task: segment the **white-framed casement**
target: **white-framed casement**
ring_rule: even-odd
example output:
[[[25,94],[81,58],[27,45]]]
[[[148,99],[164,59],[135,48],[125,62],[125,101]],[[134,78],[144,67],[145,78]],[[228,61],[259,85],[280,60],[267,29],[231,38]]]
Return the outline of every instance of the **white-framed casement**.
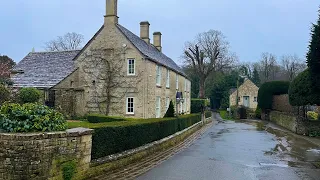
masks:
[[[157,86],[161,86],[161,66],[157,65],[156,68],[156,84]]]
[[[176,72],[176,90],[180,89],[179,88],[179,76]]]
[[[156,118],[160,118],[161,116],[161,98],[162,97],[158,96],[156,98]]]
[[[130,58],[130,59],[127,60],[127,75],[132,76],[136,75],[135,74],[135,69],[136,71],[135,66],[135,59]]]
[[[165,106],[166,110],[168,110],[170,103],[170,98],[168,97],[166,97],[166,108]]]
[[[126,114],[134,114],[134,97],[127,97],[126,100]]]
[[[170,71],[171,70],[167,69],[166,82],[166,88],[170,88]]]

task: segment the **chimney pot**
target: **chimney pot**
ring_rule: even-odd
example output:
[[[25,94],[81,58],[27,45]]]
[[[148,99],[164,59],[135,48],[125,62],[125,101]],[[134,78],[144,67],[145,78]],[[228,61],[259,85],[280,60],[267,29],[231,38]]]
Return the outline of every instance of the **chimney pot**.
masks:
[[[153,35],[153,41],[154,41],[153,43],[156,48],[161,52],[162,52],[162,33],[160,32],[154,32]]]
[[[150,23],[148,21],[144,21],[140,23],[140,38],[144,40],[146,43],[150,44],[150,40],[149,33]]]

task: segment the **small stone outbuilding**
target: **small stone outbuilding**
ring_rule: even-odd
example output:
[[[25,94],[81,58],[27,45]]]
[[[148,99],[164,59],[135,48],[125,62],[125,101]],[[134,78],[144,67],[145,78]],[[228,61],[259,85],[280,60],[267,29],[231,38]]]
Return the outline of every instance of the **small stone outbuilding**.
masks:
[[[250,80],[248,79],[247,78],[241,86],[239,86],[238,90],[237,89],[233,89],[230,91],[230,95],[229,99],[230,107],[232,106],[236,106],[237,104],[237,91],[238,91],[238,100],[239,104],[237,105],[242,105],[250,109],[255,110],[257,107],[258,102],[257,101],[258,94],[259,88]]]

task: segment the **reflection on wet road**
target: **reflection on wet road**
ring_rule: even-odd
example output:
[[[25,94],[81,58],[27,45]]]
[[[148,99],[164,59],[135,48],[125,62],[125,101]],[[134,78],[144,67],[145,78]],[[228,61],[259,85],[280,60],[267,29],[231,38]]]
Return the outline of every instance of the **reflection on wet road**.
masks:
[[[265,131],[257,131],[257,123],[253,122],[230,122],[220,123],[212,127],[192,145],[188,148],[137,179],[146,180],[194,180],[198,179],[219,180],[249,180],[254,179],[269,180],[292,180],[309,179],[320,180],[320,169],[316,169],[315,162],[320,161],[320,148],[308,142],[281,130],[267,126]]]

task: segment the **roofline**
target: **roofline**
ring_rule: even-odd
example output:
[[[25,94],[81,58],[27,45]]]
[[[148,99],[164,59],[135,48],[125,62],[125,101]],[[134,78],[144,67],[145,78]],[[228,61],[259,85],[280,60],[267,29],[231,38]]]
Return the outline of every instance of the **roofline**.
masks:
[[[100,33],[103,29],[104,27],[104,25],[101,26],[101,27],[94,35],[86,44],[80,51],[73,59],[73,61],[77,59],[88,47],[91,43]]]
[[[48,89],[53,89],[63,81],[69,77],[80,68],[77,68],[74,70],[68,75],[56,84],[53,86]]]
[[[176,70],[167,66],[167,65],[160,63],[153,59],[147,56],[140,51],[129,39],[121,30],[121,29],[117,26],[121,24],[116,24],[117,29],[121,32],[120,33],[124,35],[124,36],[135,48],[144,58],[149,60],[157,64],[160,64],[165,67],[172,70],[173,71],[181,75],[191,81],[191,80],[188,76],[183,74],[184,73],[179,72]],[[157,49],[158,51],[166,56],[165,54],[161,52]],[[152,44],[148,44],[150,45],[156,47]]]
[[[28,54],[32,54],[45,53],[57,53],[66,52],[70,52],[81,51],[81,49],[76,49],[72,50],[68,50],[56,51],[43,51],[35,52],[31,52]]]

